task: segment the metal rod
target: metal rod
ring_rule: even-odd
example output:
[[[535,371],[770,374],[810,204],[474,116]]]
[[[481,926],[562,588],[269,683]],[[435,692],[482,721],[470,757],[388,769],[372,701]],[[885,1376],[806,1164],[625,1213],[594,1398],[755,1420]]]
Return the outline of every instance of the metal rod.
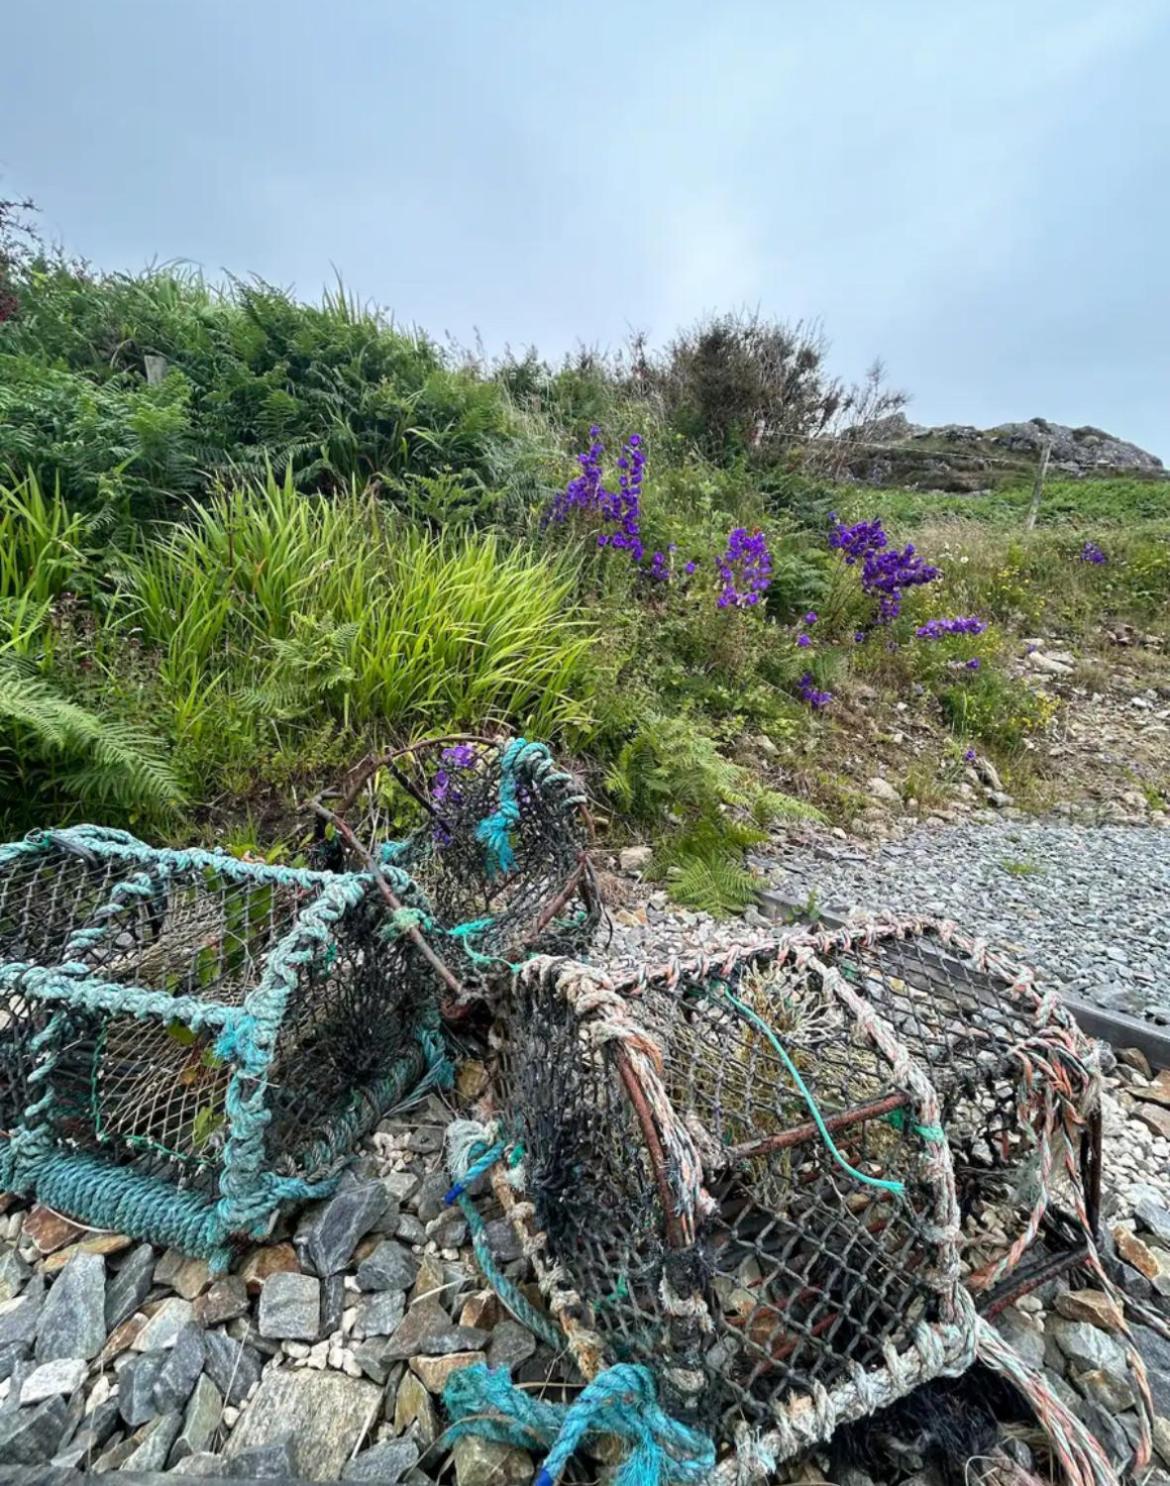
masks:
[[[726,1158],[732,1161],[745,1160],[797,1145],[820,1135],[819,1127],[810,1121],[776,1134],[733,1146],[725,1152]],[[895,1093],[824,1118],[824,1125],[832,1133],[862,1121],[883,1116],[909,1104],[911,1098],[905,1093]]]
[[[682,1230],[667,1177],[665,1154],[645,1094],[634,1073],[624,1048],[617,1047],[614,1054],[615,1062],[642,1131],[663,1210],[667,1241],[671,1248],[683,1248],[687,1239]]]

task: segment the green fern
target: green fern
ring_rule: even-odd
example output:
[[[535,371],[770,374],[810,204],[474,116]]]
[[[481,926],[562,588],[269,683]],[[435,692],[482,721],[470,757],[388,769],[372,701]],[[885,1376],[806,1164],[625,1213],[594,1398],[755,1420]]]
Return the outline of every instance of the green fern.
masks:
[[[59,694],[41,678],[12,660],[0,658],[0,744],[6,763],[11,760],[18,780],[34,770],[46,775],[48,787],[84,806],[111,807],[133,813],[166,812],[181,803],[183,790],[154,739],[142,729],[128,723],[105,720]]]
[[[685,859],[676,869],[670,880],[671,895],[682,904],[716,916],[723,916],[739,912],[755,899],[759,881],[729,853],[714,851]]]

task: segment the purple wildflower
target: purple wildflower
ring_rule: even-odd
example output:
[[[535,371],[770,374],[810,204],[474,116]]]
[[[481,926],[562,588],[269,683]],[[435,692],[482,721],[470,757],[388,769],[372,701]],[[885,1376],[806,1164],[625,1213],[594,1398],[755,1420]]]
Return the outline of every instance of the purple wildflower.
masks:
[[[1083,545],[1080,555],[1080,560],[1097,565],[1108,563],[1108,558],[1101,548],[1095,543],[1087,540]]]
[[[817,688],[811,672],[806,672],[800,679],[797,685],[798,695],[812,710],[821,710],[833,701],[833,694]]]
[[[934,640],[949,635],[967,634],[976,635],[983,633],[988,627],[987,622],[973,616],[960,616],[949,619],[938,618],[930,620],[915,629],[915,634],[918,638]]]
[[[966,662],[966,669],[973,671],[978,671],[981,667],[981,659],[977,657],[973,657]]]
[[[754,606],[770,584],[772,560],[763,530],[750,533],[741,526],[730,533],[727,548],[717,564],[723,585],[716,605],[720,608]]]
[[[818,620],[818,614],[814,611],[809,611],[804,617],[804,624],[809,627],[810,627],[816,624]]]
[[[900,615],[903,589],[932,582],[940,576],[939,569],[925,562],[910,543],[903,550],[889,548],[887,535],[879,520],[861,521],[847,527],[832,515],[829,545],[840,551],[847,566],[862,565],[861,584],[864,593],[878,600],[878,623],[887,624]]]
[[[963,755],[963,759],[968,763],[974,763],[977,757],[975,749],[971,748],[967,748]]]
[[[697,562],[694,560],[689,560],[684,567],[684,571],[688,576],[693,574],[696,570],[697,566]]]
[[[797,637],[796,644],[802,648],[808,648],[811,644],[811,638],[809,635],[802,633]]]
[[[854,633],[853,639],[856,644],[861,644],[865,642],[867,637],[865,630],[859,630]]]

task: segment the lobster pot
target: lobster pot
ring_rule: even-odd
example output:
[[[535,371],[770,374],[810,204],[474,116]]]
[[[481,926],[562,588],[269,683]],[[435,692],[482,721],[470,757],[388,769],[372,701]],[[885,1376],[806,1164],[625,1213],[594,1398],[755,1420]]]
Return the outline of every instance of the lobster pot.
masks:
[[[518,739],[503,742],[473,739],[431,742],[362,763],[330,801],[329,811],[348,824],[361,847],[379,861],[404,867],[423,888],[434,918],[423,930],[438,954],[462,980],[474,982],[533,953],[578,953],[588,945],[600,917],[600,900],[587,854],[588,825],[582,788],[570,774],[558,767],[545,744]],[[363,861],[323,819],[315,848],[317,861],[337,868],[360,867]]]
[[[964,1369],[974,1346],[974,1313],[959,1278],[957,1210],[950,1161],[930,1083],[919,1068],[899,1056],[893,1034],[838,977],[762,954],[717,964],[704,961],[640,976],[623,996],[596,969],[542,959],[522,968],[501,1031],[499,1131],[524,1150],[522,1201],[500,1180],[496,1191],[539,1255],[538,1268],[583,1372],[626,1360],[652,1367],[667,1411],[730,1445],[742,1423],[763,1431],[769,1449],[782,1458],[829,1436],[838,1424],[880,1408],[927,1378]]]
[[[1095,1054],[1056,994],[1041,995],[1031,971],[995,954],[946,923],[916,920],[847,927],[835,933],[792,938],[781,952],[797,959],[811,954],[842,978],[886,1023],[909,1054],[930,1072],[952,1156],[964,1234],[963,1261],[967,1286],[994,1310],[1000,1297],[1084,1255],[1086,1240],[1096,1225],[1100,1180],[1099,1078]]]
[[[4,1186],[27,1192],[89,1224],[108,1226],[227,1263],[233,1243],[265,1232],[282,1201],[314,1195],[387,1106],[418,1082],[438,1055],[432,972],[396,928],[373,879],[245,863],[215,852],[153,850],[123,833],[80,827],[36,836],[0,855],[0,899],[5,909],[3,1071],[5,1141],[0,1166]],[[424,903],[404,873],[394,873],[399,896],[412,906]]]

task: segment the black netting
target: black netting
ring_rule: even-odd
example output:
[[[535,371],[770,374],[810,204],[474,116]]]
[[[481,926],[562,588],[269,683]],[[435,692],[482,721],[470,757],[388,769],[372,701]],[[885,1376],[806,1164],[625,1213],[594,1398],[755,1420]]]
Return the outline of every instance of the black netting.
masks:
[[[323,801],[352,831],[360,850],[354,851],[332,825],[320,824],[314,848],[316,862],[334,869],[364,865],[364,852],[407,868],[425,893],[436,924],[430,936],[437,953],[467,981],[535,952],[578,952],[589,942],[600,915],[600,902],[586,852],[588,826],[579,785],[554,765],[543,745],[466,740],[431,742],[361,765],[337,793]]]
[[[604,1030],[605,1008],[581,1016],[566,988],[576,971],[524,977],[506,1013],[501,1055],[502,1121],[525,1151],[526,1192],[550,1254],[582,1299],[611,1359],[652,1364],[671,1411],[728,1437],[736,1419],[767,1422],[792,1394],[847,1384],[857,1370],[880,1369],[887,1350],[909,1353],[917,1326],[946,1320],[948,1251],[935,1226],[940,1195],[911,1097],[893,1082],[890,1066],[816,971],[796,972],[761,960],[644,981],[626,1003],[638,1030],[632,1037]],[[683,1133],[700,1160],[710,1211],[688,1223],[667,1126]],[[647,1037],[662,1056],[659,1089],[646,1086],[636,1053]],[[811,1101],[834,1136],[837,1158],[812,1123]],[[803,1096],[771,1039],[778,1039],[809,1092]]]

